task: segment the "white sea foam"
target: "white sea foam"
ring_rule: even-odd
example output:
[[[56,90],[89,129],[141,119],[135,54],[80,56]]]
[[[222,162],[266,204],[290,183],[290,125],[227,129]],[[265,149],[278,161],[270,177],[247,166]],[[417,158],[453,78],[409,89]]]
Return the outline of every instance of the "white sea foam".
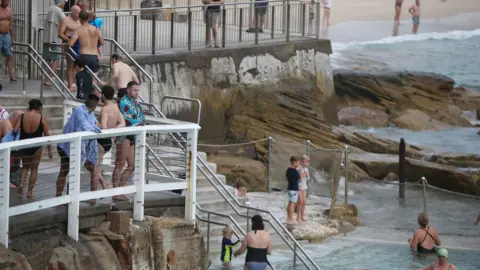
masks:
[[[392,36],[376,40],[371,41],[359,42],[355,41],[346,43],[334,42],[332,43],[333,53],[340,51],[356,46],[375,44],[391,44],[396,43],[413,41],[434,40],[460,40],[480,36],[480,28],[472,31],[462,31],[458,30],[449,32],[445,32],[437,33],[439,32],[424,33],[415,35]]]

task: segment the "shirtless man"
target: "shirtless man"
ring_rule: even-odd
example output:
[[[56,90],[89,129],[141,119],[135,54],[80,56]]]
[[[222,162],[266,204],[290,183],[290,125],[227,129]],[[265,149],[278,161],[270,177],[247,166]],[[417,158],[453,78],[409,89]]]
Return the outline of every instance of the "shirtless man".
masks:
[[[412,16],[413,27],[412,30],[412,34],[417,34],[420,21],[420,0],[416,0],[414,5],[409,9],[409,12]]]
[[[61,23],[59,29],[59,36],[63,41],[65,43],[69,42],[74,33],[81,25],[79,18],[79,14],[81,10],[79,6],[75,5],[71,7],[71,14],[64,19]],[[74,91],[73,85],[74,73],[73,61],[67,56],[67,81],[68,87],[70,91]],[[80,53],[80,47],[78,43],[71,49],[73,49],[77,55]],[[65,48],[68,53],[75,59],[75,55],[74,55],[66,48]]]
[[[81,24],[81,27],[77,28],[72,37],[68,42],[68,46],[71,47],[78,41],[80,44],[80,53],[78,59],[84,63],[92,72],[97,73],[100,67],[99,63],[97,45],[104,46],[104,41],[101,32],[98,28],[94,26],[89,24],[89,15],[87,11],[82,11],[79,16]]]
[[[0,50],[3,56],[7,57],[8,67],[8,71],[11,82],[16,82],[17,80],[14,75],[13,58],[11,48],[11,44],[14,39],[13,32],[13,16],[11,8],[9,8],[10,0],[1,0],[0,9]]]
[[[101,129],[105,129],[118,128],[125,127],[125,121],[123,116],[120,112],[118,105],[113,99],[114,99],[115,90],[109,86],[104,86],[102,89],[102,101],[104,105],[101,110],[100,115],[100,121]],[[109,152],[112,146],[112,138],[103,138],[97,140],[98,144],[98,160],[96,168],[96,174],[100,174],[99,177],[102,175],[101,168],[104,155]]]
[[[112,77],[105,83],[110,85],[113,81],[117,90],[118,88],[118,98],[122,98],[127,92],[128,82],[133,81],[138,84],[140,83],[135,73],[131,67],[123,62],[121,57],[117,54],[113,54],[111,57],[112,69]]]

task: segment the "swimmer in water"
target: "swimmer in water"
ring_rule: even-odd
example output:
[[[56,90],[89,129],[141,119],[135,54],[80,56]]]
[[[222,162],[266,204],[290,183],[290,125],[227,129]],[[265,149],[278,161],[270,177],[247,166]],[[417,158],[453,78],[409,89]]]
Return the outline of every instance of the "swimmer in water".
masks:
[[[457,270],[458,268],[453,264],[448,263],[448,250],[444,248],[439,248],[436,253],[438,257],[437,261],[424,268],[418,269],[421,270]]]
[[[428,226],[428,218],[426,214],[422,213],[418,215],[418,223],[420,227],[414,232],[413,239],[408,239],[409,244],[412,250],[416,250],[419,253],[435,253],[435,245],[440,246],[441,242],[437,232],[433,227]]]

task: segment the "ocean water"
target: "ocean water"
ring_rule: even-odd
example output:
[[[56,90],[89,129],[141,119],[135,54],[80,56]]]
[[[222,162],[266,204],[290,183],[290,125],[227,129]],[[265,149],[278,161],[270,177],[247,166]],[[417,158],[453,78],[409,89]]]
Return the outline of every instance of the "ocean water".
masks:
[[[455,31],[439,33],[426,33],[415,35],[392,36],[373,41],[353,42],[332,42],[333,52],[331,59],[333,69],[341,68],[363,70],[401,70],[431,72],[446,75],[454,79],[457,85],[475,88],[480,88],[480,28],[472,31]]]

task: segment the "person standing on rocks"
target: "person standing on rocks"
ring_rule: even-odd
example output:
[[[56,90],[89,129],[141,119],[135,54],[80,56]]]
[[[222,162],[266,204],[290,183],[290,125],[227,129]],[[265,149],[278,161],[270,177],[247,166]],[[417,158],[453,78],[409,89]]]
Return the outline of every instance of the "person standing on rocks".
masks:
[[[299,185],[298,199],[297,208],[297,222],[306,221],[305,215],[306,209],[307,192],[306,194],[307,187],[307,182],[309,178],[309,171],[308,167],[310,164],[310,159],[307,155],[303,155],[302,157],[301,164],[299,171],[301,178]]]
[[[287,192],[289,199],[287,209],[287,223],[292,224],[294,223],[293,219],[293,215],[298,200],[299,192],[299,186],[300,174],[297,169],[300,164],[300,158],[293,156],[290,159],[290,165],[286,171],[286,178],[288,183]],[[300,220],[301,214],[297,211],[297,220]]]

